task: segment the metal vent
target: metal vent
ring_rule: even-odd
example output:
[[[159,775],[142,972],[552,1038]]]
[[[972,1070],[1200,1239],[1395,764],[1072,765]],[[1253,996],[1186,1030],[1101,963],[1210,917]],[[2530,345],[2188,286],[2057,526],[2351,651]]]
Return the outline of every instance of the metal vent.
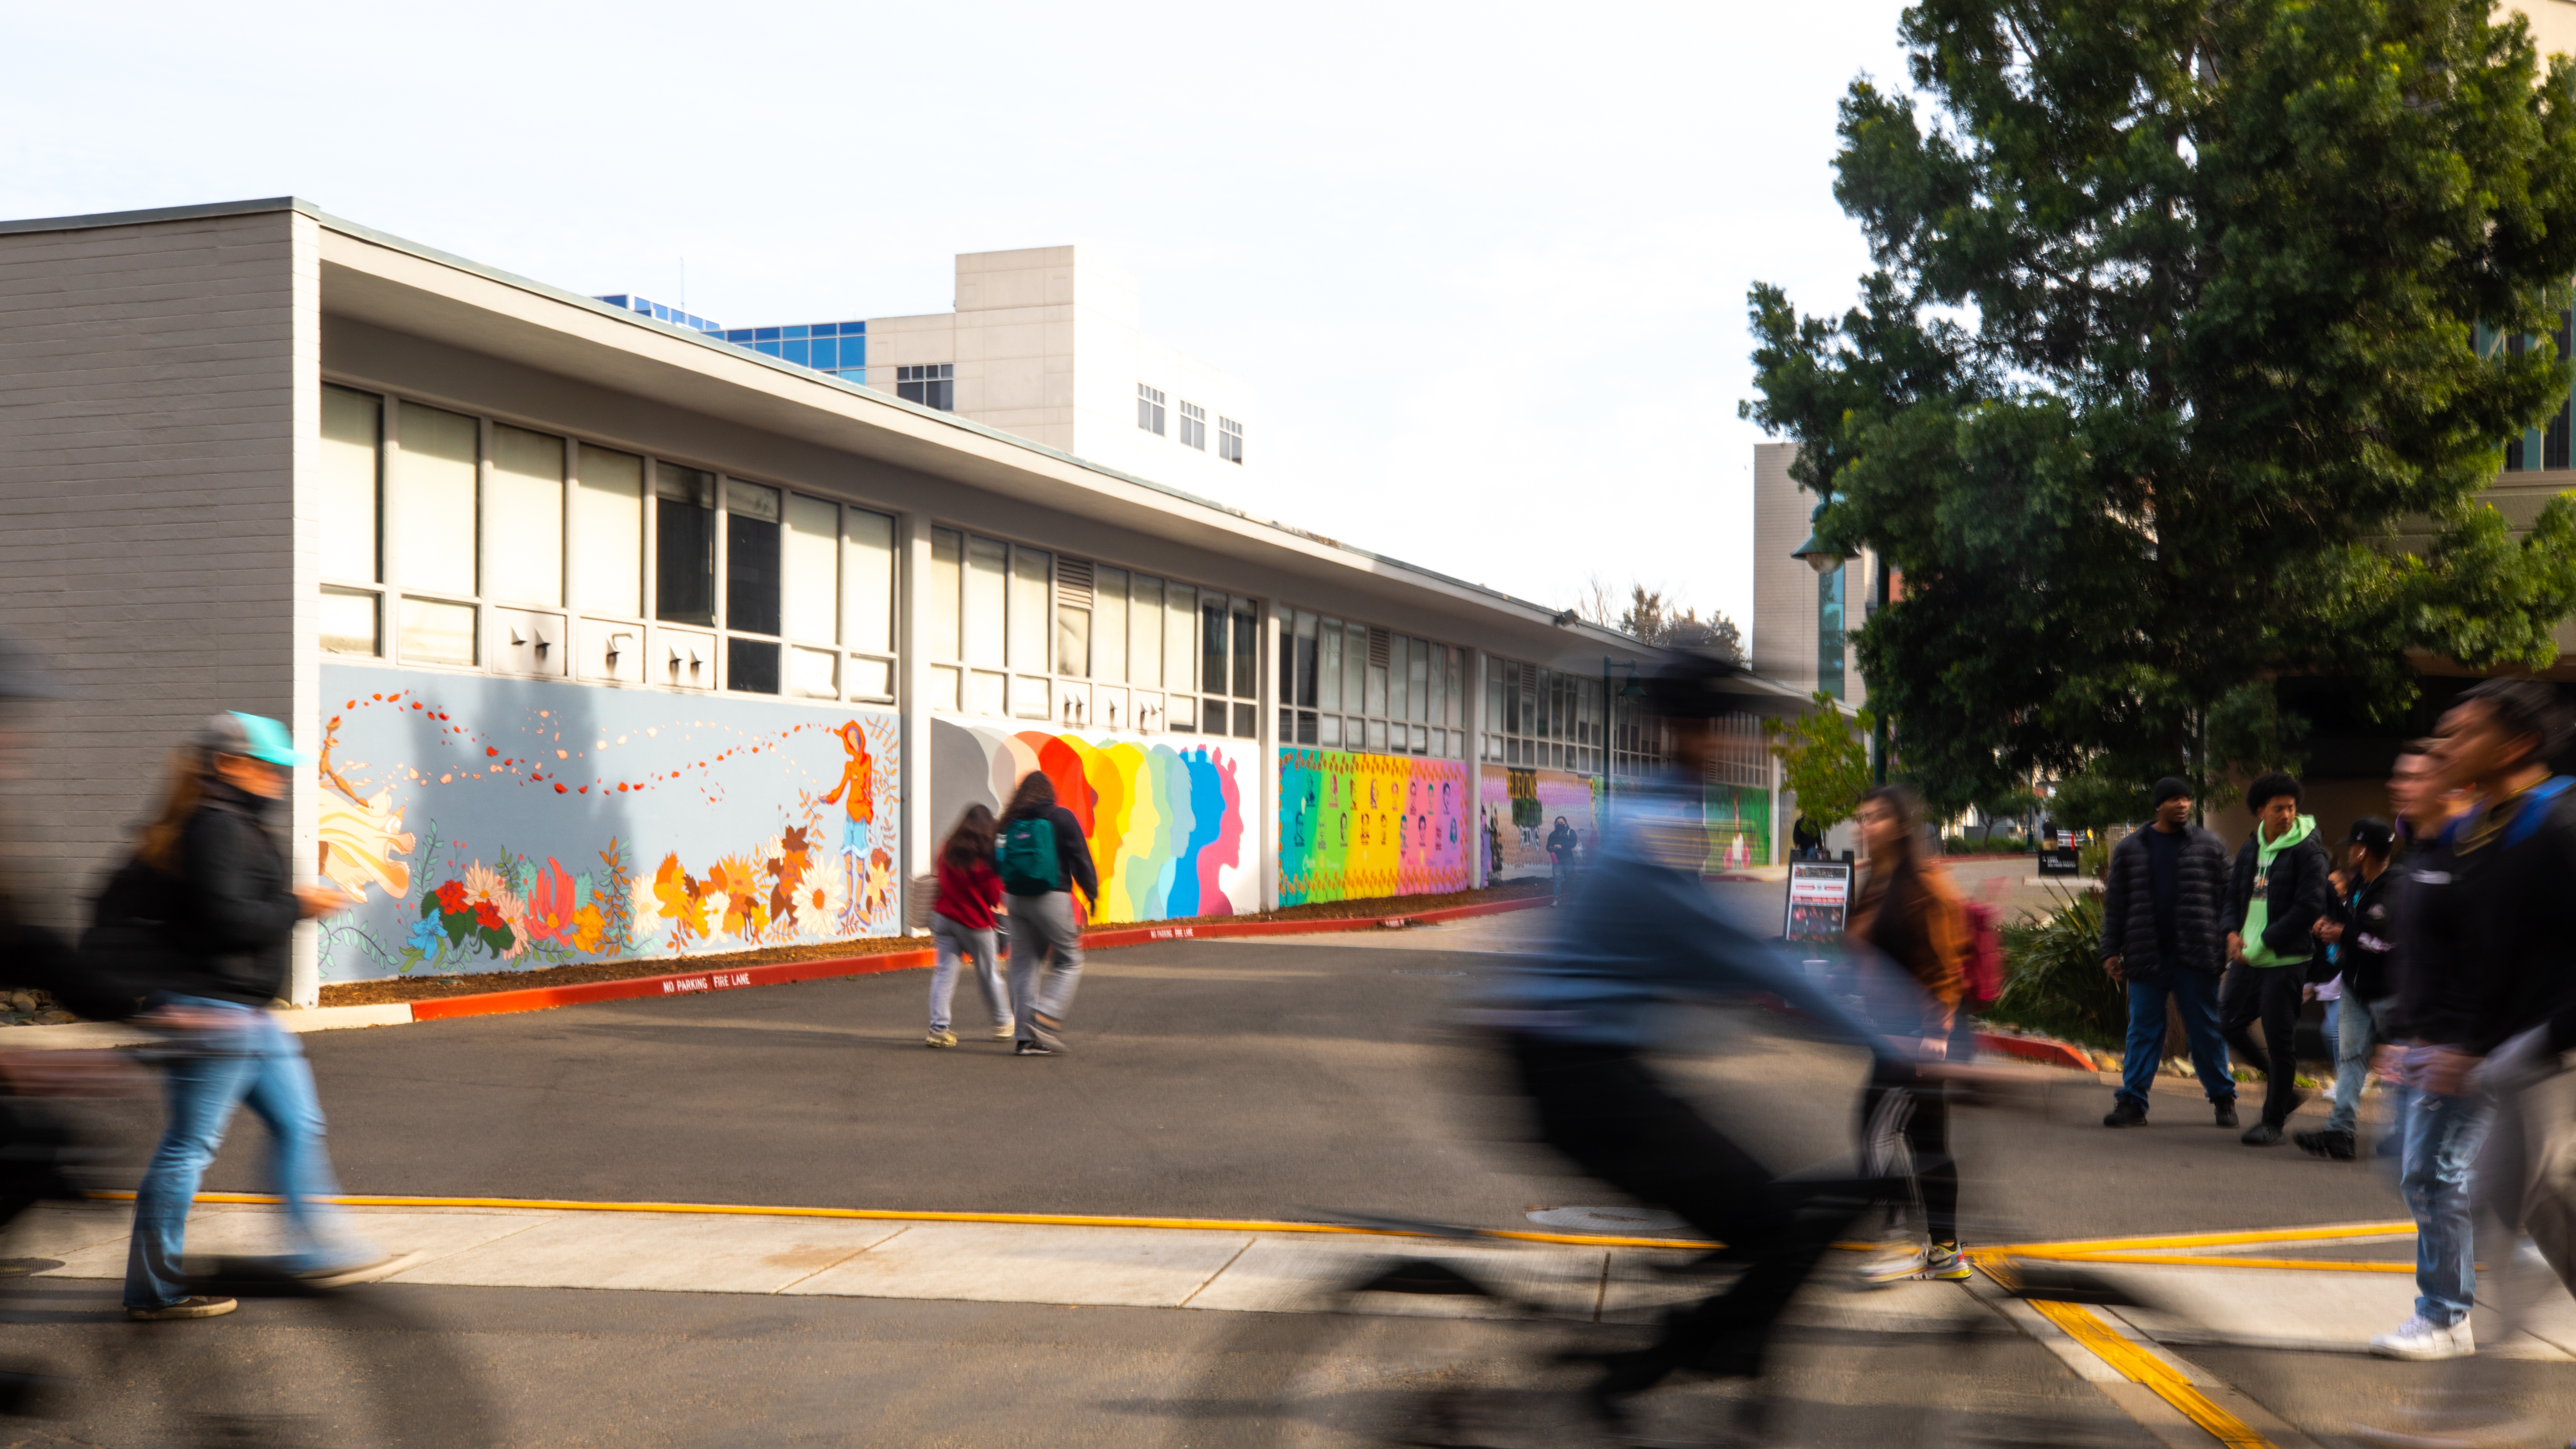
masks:
[[[1057,601],[1060,606],[1087,609],[1093,606],[1095,598],[1095,567],[1092,561],[1058,557],[1056,577],[1057,585]]]
[[[1391,649],[1390,631],[1372,626],[1369,631],[1368,658],[1370,665],[1378,667],[1388,667],[1390,663]]]

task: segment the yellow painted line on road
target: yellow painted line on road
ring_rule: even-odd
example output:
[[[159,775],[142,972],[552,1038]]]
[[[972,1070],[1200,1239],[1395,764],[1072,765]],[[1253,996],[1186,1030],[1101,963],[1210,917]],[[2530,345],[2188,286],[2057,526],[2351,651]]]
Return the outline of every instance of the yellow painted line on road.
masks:
[[[1334,1234],[1400,1237],[1447,1237],[1442,1234],[1343,1224],[1279,1221],[1093,1215],[855,1209],[783,1206],[463,1197],[344,1195],[327,1200],[354,1207],[472,1208],[572,1212],[686,1214],[1053,1226],[1111,1227],[1270,1233]],[[1475,1238],[1594,1247],[1616,1247],[1704,1252],[1720,1245],[1696,1240],[1477,1229]],[[283,1200],[271,1194],[199,1193],[195,1202],[234,1205],[277,1205]],[[130,1191],[97,1191],[88,1195],[101,1200],[130,1201],[137,1195]]]
[[[2020,1256],[2062,1258],[2106,1252],[2135,1252],[2152,1249],[2233,1246],[2261,1243],[2323,1242],[2362,1237],[2412,1236],[2417,1228],[2410,1222],[2327,1225],[2298,1228],[2157,1236],[2142,1236],[2006,1245],[1990,1251]]]
[[[2062,1254],[2016,1249],[2008,1251],[2022,1258],[2081,1263],[2137,1264],[2165,1267],[2195,1267],[2393,1273],[2412,1274],[2418,1270],[2413,1262],[2335,1260],[2173,1255],[2146,1253],[2106,1253]]]
[[[2113,1330],[2090,1308],[2078,1304],[2024,1299],[2035,1310],[2124,1377],[2146,1387],[2231,1449],[2273,1449],[2272,1443],[2208,1397],[2165,1362]]]

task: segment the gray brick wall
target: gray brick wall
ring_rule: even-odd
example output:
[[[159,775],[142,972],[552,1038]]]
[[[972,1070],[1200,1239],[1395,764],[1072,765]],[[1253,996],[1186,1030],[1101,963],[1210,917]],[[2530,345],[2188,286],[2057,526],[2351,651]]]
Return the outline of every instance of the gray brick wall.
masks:
[[[278,212],[0,236],[0,582],[0,625],[48,658],[74,698],[27,711],[5,795],[10,884],[35,918],[68,924],[158,795],[171,749],[206,713],[230,707],[278,716],[314,740],[309,587],[300,587],[294,465],[315,429],[319,273],[310,218]],[[297,801],[298,858],[311,858],[310,784]]]

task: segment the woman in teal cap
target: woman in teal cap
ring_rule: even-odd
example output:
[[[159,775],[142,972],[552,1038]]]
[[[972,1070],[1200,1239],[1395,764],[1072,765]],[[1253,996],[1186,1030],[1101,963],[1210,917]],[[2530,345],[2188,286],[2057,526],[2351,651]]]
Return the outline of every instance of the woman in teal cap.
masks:
[[[167,885],[160,918],[175,948],[174,976],[152,1000],[150,1018],[184,1029],[184,1046],[167,1067],[167,1126],[139,1188],[123,1301],[131,1318],[148,1321],[214,1317],[235,1309],[231,1298],[192,1294],[180,1265],[187,1215],[205,1169],[217,1153],[236,1103],[248,1105],[270,1129],[274,1141],[273,1168],[295,1248],[282,1266],[319,1287],[383,1277],[405,1266],[355,1237],[328,1198],[336,1194],[313,1077],[296,1039],[265,1008],[288,992],[292,931],[300,921],[340,911],[354,902],[332,886],[298,886],[264,820],[289,789],[289,769],[310,763],[280,722],[251,714],[223,713],[211,717],[181,756],[162,810],[144,833],[136,855]]]

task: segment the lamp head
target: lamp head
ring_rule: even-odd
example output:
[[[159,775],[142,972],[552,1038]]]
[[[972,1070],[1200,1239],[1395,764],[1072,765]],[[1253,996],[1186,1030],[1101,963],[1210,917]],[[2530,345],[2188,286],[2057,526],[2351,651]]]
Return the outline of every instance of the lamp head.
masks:
[[[1818,540],[1816,528],[1830,504],[1830,499],[1819,502],[1811,512],[1811,532],[1809,538],[1791,553],[1791,557],[1803,560],[1819,575],[1829,574],[1842,566],[1845,560],[1843,555]]]

